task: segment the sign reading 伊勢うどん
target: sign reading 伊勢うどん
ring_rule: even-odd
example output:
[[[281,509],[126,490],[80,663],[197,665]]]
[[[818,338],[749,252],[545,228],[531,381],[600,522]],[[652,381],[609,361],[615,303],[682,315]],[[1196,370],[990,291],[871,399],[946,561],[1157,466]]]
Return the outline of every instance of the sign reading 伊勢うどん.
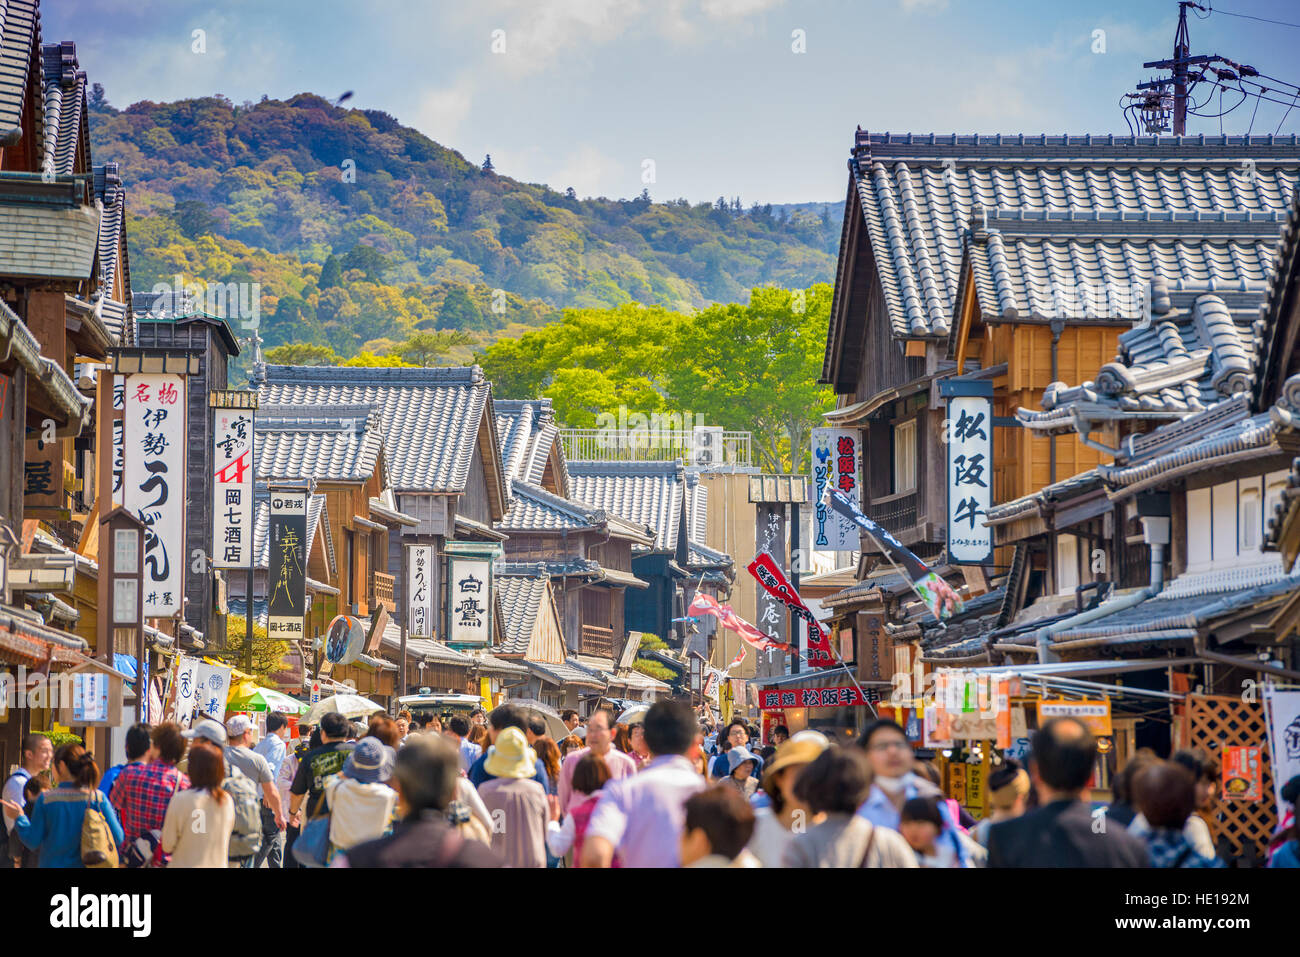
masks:
[[[125,429],[123,495],[124,505],[145,523],[143,602],[143,618],[168,617],[182,611],[185,564],[184,547],[186,486],[185,465],[186,433],[186,379],[182,375],[139,373],[125,377],[124,408]]]
[[[434,558],[434,547],[430,545],[408,546],[407,557],[408,637],[433,638],[433,576],[437,573]]]

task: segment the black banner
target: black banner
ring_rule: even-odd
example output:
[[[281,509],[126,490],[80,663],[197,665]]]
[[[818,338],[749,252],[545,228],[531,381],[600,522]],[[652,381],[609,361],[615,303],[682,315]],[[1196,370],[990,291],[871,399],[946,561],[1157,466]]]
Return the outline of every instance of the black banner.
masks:
[[[271,490],[270,497],[268,604],[268,636],[294,640],[302,637],[306,610],[307,506],[308,494],[304,491]]]

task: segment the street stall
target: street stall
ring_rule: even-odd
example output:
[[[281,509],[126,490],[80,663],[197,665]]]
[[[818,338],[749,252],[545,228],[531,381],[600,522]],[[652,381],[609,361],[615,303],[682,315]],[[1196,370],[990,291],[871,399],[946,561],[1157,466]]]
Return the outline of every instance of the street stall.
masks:
[[[792,733],[807,729],[820,731],[829,738],[850,741],[876,716],[879,702],[889,700],[888,681],[859,681],[846,666],[764,680],[758,691],[758,705],[762,718],[763,741],[769,741],[772,728],[783,725]]]

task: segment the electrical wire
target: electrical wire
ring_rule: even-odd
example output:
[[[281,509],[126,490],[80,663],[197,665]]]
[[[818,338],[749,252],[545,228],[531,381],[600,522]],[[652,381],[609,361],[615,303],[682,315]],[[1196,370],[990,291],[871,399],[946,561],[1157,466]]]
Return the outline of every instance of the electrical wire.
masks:
[[[1296,23],[1271,19],[1211,7],[1206,17],[1200,17],[1198,14],[1198,19],[1207,19],[1209,14],[1218,13],[1229,16],[1252,20],[1265,23],[1296,28],[1300,29],[1300,23]]]

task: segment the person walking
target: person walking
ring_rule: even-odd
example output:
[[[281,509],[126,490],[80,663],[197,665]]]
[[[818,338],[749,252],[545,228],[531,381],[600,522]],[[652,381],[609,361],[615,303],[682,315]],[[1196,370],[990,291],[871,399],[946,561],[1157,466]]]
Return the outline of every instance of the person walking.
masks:
[[[493,819],[492,848],[512,867],[545,867],[547,863],[545,837],[548,822],[551,818],[551,802],[544,786],[535,780],[537,759],[536,752],[529,746],[524,732],[513,726],[500,731],[485,763],[485,771],[492,776],[478,788],[479,794]]]
[[[283,714],[272,712],[266,716],[266,733],[254,749],[255,753],[265,759],[271,770],[274,784],[280,802],[282,821],[287,825],[283,812],[288,800],[280,786],[280,771],[288,757],[289,721]],[[262,843],[254,858],[253,868],[261,868],[264,862],[269,869],[280,869],[283,865],[283,849],[285,828],[277,822],[269,804],[264,802],[260,809],[262,824]]]
[[[1221,773],[1220,765],[1203,752],[1185,749],[1176,751],[1170,756],[1170,761],[1182,767],[1191,775],[1194,782],[1194,810],[1187,817],[1184,825],[1186,838],[1199,856],[1214,859],[1216,855],[1209,827],[1198,811],[1208,813],[1214,802]],[[1151,826],[1139,808],[1128,829],[1137,836],[1144,839]]]
[[[1,800],[5,811],[13,815],[15,832],[25,846],[37,852],[37,866],[41,868],[83,868],[82,843],[83,825],[87,811],[92,808],[102,814],[117,850],[123,848],[124,832],[113,806],[97,788],[100,772],[91,755],[80,744],[70,743],[61,746],[54,754],[52,761],[57,787],[41,792],[34,801],[30,818],[22,806],[5,798]]]
[[[989,829],[995,824],[1021,816],[1025,813],[1031,784],[1028,774],[1015,759],[1008,758],[995,770],[988,775],[988,798],[991,811],[989,816],[978,823],[971,833],[975,841],[986,849]]]
[[[734,718],[719,736],[719,743],[720,749],[710,768],[710,779],[719,781],[727,777],[730,773],[730,768],[726,753],[733,747],[743,747],[748,745],[749,739],[747,727],[744,721],[739,718]]]
[[[853,747],[830,746],[801,771],[794,785],[794,793],[813,814],[824,815],[821,821],[792,838],[783,855],[782,866],[800,868],[914,868],[918,866],[915,854],[897,830],[874,822],[857,812],[873,787],[871,763],[861,749]]]
[[[168,803],[161,830],[161,846],[164,853],[170,856],[169,868],[228,868],[229,864],[229,847],[235,821],[234,800],[221,788],[225,778],[225,756],[219,747],[205,739],[194,739],[187,758],[187,771],[190,787],[176,793]],[[203,822],[202,827],[194,826],[199,819]]]
[[[140,867],[149,864],[167,864],[167,856],[159,846],[162,826],[168,804],[175,794],[190,787],[190,779],[176,767],[185,754],[186,740],[180,725],[174,722],[164,722],[153,729],[151,738],[153,758],[146,763],[128,765],[123,768],[113,786],[111,800],[125,835],[120,852],[127,867]]]
[[[637,766],[634,760],[614,747],[609,710],[597,709],[588,718],[586,745],[571,752],[562,760],[557,792],[561,814],[568,814],[573,800],[573,779],[578,763],[588,754],[592,754],[604,760],[611,780],[621,780],[637,773]]]
[[[735,789],[739,795],[747,801],[753,798],[758,788],[758,780],[754,774],[761,760],[744,746],[738,746],[728,751],[726,756],[729,762],[730,772],[728,776],[722,779],[721,785]]]
[[[391,834],[355,846],[331,861],[331,867],[370,868],[489,868],[502,866],[503,860],[491,848],[477,841],[464,839],[446,820],[445,813],[456,792],[456,783],[460,776],[459,756],[452,744],[438,735],[411,735],[395,756],[392,781],[397,797],[396,807],[399,819]]]
[[[348,755],[355,745],[347,741],[351,723],[342,714],[331,712],[323,715],[319,728],[321,744],[303,755],[290,788],[290,823],[300,831],[303,823],[304,801],[307,819],[315,816],[327,778],[342,771]]]
[[[549,853],[557,858],[562,858],[572,849],[575,866],[581,867],[582,849],[587,828],[601,791],[611,778],[608,764],[604,757],[589,751],[581,757],[571,771],[571,805],[562,822],[555,820],[548,821],[546,840]],[[616,859],[611,866],[622,866]]]
[[[387,784],[392,775],[396,751],[375,737],[364,737],[348,755],[341,773],[325,782],[319,813],[328,814],[330,855],[385,835],[392,825],[397,793]]]
[[[627,778],[607,782],[589,821],[581,861],[583,867],[609,867],[617,851],[626,867],[676,867],[680,865],[680,840],[684,823],[684,802],[706,786],[685,755],[695,740],[696,722],[690,706],[677,701],[658,701],[645,714],[643,724],[646,744],[653,758],[643,770]],[[590,737],[593,722],[589,722]]]
[[[722,785],[716,785],[692,796],[685,803],[685,816],[680,848],[682,866],[694,868],[747,868],[762,866],[746,846],[753,835],[755,814],[748,801],[733,788]]]
[[[482,755],[483,748],[469,740],[471,729],[470,721],[463,715],[453,715],[449,720],[447,726],[460,757],[462,771],[466,773]]]
[[[1040,806],[1019,817],[991,826],[988,837],[988,867],[1150,867],[1150,857],[1144,844],[1122,827],[1106,827],[1104,816],[1097,828],[1086,797],[1097,754],[1096,740],[1084,724],[1071,716],[1049,719],[1031,738],[1031,778],[1038,793]]]
[[[919,867],[930,869],[945,869],[967,867],[983,867],[987,859],[987,851],[965,832],[957,829],[954,840],[942,840],[948,826],[940,810],[941,800],[933,797],[911,799],[905,803],[900,814],[900,833],[916,854]],[[957,846],[962,846],[966,852],[960,859],[956,852]]]
[[[23,844],[15,828],[9,835],[8,854],[12,866],[16,868],[34,868],[39,866],[39,853]],[[38,774],[28,778],[23,790],[23,812],[29,819],[33,813],[35,800],[49,786],[44,775]]]
[[[772,760],[766,767],[762,781],[762,788],[768,799],[766,806],[755,808],[755,829],[748,847],[763,867],[781,867],[785,850],[793,837],[792,830],[797,826],[802,830],[818,821],[816,817],[802,800],[795,794],[794,786],[801,772],[828,747],[827,743],[805,738],[800,740],[789,740],[777,748]]]
[[[130,764],[143,764],[147,762],[151,747],[150,726],[141,722],[130,726],[125,735],[124,748],[127,758],[126,762],[114,766],[106,771],[98,786],[100,791],[107,797],[111,797],[111,790],[123,768]]]
[[[7,802],[0,817],[3,821],[5,843],[8,844],[8,836],[14,832],[14,824],[19,812],[10,810],[13,806],[21,810],[25,803],[23,793],[26,783],[31,777],[49,771],[54,753],[53,745],[47,736],[37,733],[30,733],[23,738],[20,747],[21,760],[19,765],[6,779],[0,792],[0,798]],[[7,853],[1,866],[9,867],[13,865]]]
[[[252,726],[252,720],[245,714],[235,714],[226,723],[227,744],[224,749],[224,756],[231,765],[247,777],[262,794],[260,808],[263,839],[261,846],[265,846],[269,811],[269,823],[276,838],[287,825],[283,812],[279,792],[275,785],[275,774],[266,758],[248,747]],[[258,853],[232,860],[232,866],[251,868],[255,866]]]
[[[494,709],[488,717],[488,733],[493,746],[501,732],[509,728],[516,728],[526,735],[529,730],[529,720],[521,709],[511,704],[503,704]],[[490,746],[471,767],[467,775],[471,783],[481,791],[482,785],[493,776],[485,767],[491,752]],[[545,768],[539,758],[536,760],[534,779],[549,792],[549,784]]]
[[[1226,866],[1216,856],[1203,854],[1187,835],[1185,828],[1189,817],[1193,816],[1197,801],[1197,781],[1186,766],[1173,760],[1167,762],[1158,760],[1147,763],[1133,780],[1133,795],[1146,826],[1139,832],[1149,852],[1152,866],[1159,868],[1217,868]]]
[[[290,790],[303,756],[311,750],[313,735],[319,747],[319,735],[309,727],[299,723],[297,729],[298,739],[295,745],[288,749],[277,777],[276,785],[281,797],[282,810],[289,808],[291,799]],[[281,857],[283,868],[296,868],[298,864],[292,854],[292,846],[300,831],[299,827],[293,823],[291,816],[287,816],[284,837],[284,846]]]

